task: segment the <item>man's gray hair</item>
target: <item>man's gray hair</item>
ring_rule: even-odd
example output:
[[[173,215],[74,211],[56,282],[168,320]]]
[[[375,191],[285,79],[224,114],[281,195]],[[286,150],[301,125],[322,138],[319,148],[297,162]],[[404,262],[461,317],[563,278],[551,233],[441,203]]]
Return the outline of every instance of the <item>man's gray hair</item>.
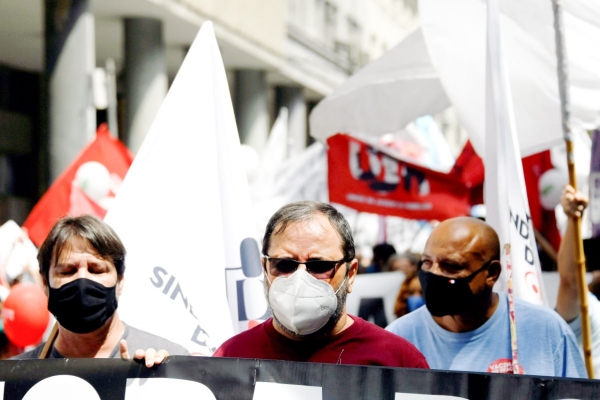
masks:
[[[318,213],[326,216],[340,237],[344,256],[344,261],[349,262],[355,258],[355,248],[351,229],[347,221],[342,214],[329,204],[315,201],[301,201],[288,204],[279,209],[270,219],[267,225],[263,239],[262,252],[264,255],[268,255],[269,244],[271,235],[281,233],[285,230],[289,223],[309,219]]]

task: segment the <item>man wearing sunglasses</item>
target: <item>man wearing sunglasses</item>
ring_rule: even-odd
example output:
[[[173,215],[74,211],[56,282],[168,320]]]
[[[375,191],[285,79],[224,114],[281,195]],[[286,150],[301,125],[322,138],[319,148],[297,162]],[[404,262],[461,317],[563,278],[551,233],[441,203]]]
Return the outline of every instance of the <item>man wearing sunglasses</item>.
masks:
[[[513,361],[507,295],[492,290],[501,272],[499,239],[493,228],[477,218],[461,217],[443,221],[432,232],[426,244],[422,258],[422,268],[419,274],[426,306],[404,316],[390,324],[387,329],[411,341],[426,357],[431,367],[435,369],[483,372],[513,373],[515,366],[519,369],[518,373],[537,375],[583,378],[587,375],[572,332],[563,320],[551,309],[534,305],[515,299],[516,332],[518,353],[518,363]]]
[[[351,292],[358,267],[351,230],[346,220],[335,208],[325,203],[306,201],[289,204],[283,207],[273,215],[267,225],[262,248],[263,255],[262,262],[265,279],[265,293],[273,315],[271,319],[226,341],[217,351],[214,356],[362,365],[372,365],[415,368],[429,368],[425,358],[416,348],[405,340],[359,318],[346,314],[346,295]]]

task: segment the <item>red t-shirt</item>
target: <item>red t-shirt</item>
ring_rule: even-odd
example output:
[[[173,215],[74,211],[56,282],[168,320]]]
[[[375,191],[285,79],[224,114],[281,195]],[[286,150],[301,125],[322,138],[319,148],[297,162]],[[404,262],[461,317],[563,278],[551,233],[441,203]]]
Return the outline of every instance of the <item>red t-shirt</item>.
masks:
[[[354,322],[350,327],[336,335],[315,341],[305,342],[292,340],[282,335],[275,330],[272,319],[239,334],[229,339],[214,353],[215,357],[254,358],[305,362],[332,363],[352,365],[371,365],[393,367],[418,368],[429,368],[425,358],[416,347],[403,338],[387,331],[358,317],[350,316]]]

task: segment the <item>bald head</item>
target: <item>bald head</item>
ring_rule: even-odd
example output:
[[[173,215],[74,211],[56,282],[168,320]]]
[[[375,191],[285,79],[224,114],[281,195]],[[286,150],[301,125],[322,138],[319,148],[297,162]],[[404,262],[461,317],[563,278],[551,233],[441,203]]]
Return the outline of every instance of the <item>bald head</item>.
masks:
[[[498,235],[492,227],[480,219],[469,217],[459,217],[442,221],[432,232],[427,242],[426,246],[433,244],[447,248],[454,248],[456,252],[469,252],[472,256],[481,261],[496,260],[500,260],[500,245]]]
[[[487,224],[479,219],[467,217],[460,217],[447,220],[439,224],[432,232],[424,248],[420,278],[427,307],[438,324],[448,330],[455,332],[466,332],[477,328],[490,318],[498,303],[498,297],[493,295],[493,288],[501,273],[500,252],[499,240],[495,231]]]

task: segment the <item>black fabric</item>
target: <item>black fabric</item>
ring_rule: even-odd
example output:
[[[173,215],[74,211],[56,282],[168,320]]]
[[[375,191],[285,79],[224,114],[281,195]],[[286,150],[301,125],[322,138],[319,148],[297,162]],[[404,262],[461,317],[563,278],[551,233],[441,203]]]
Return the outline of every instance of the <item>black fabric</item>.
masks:
[[[321,398],[325,400],[343,400],[408,398],[412,394],[443,396],[473,400],[536,399],[600,399],[600,381],[519,375],[472,373],[415,369],[341,365],[264,360],[199,357],[179,357],[175,356],[155,368],[147,368],[138,362],[106,359],[70,359],[18,361],[0,361],[0,380],[4,382],[4,399],[22,400],[32,388],[46,378],[61,375],[69,375],[81,378],[91,386],[102,400],[122,400],[127,396],[134,399],[136,389],[153,381],[158,385],[168,385],[172,395],[167,398],[215,398],[219,400],[251,400],[255,398]],[[61,398],[61,394],[48,390],[42,398]],[[280,397],[274,397],[273,389],[278,390]],[[41,399],[28,395],[27,400]],[[260,389],[262,397],[257,395]]]
[[[61,326],[75,333],[89,333],[97,330],[105,324],[113,315],[117,307],[116,288],[116,284],[111,287],[107,287],[96,281],[85,278],[79,278],[65,284],[58,288],[49,287],[49,292],[48,309],[54,315]]]

